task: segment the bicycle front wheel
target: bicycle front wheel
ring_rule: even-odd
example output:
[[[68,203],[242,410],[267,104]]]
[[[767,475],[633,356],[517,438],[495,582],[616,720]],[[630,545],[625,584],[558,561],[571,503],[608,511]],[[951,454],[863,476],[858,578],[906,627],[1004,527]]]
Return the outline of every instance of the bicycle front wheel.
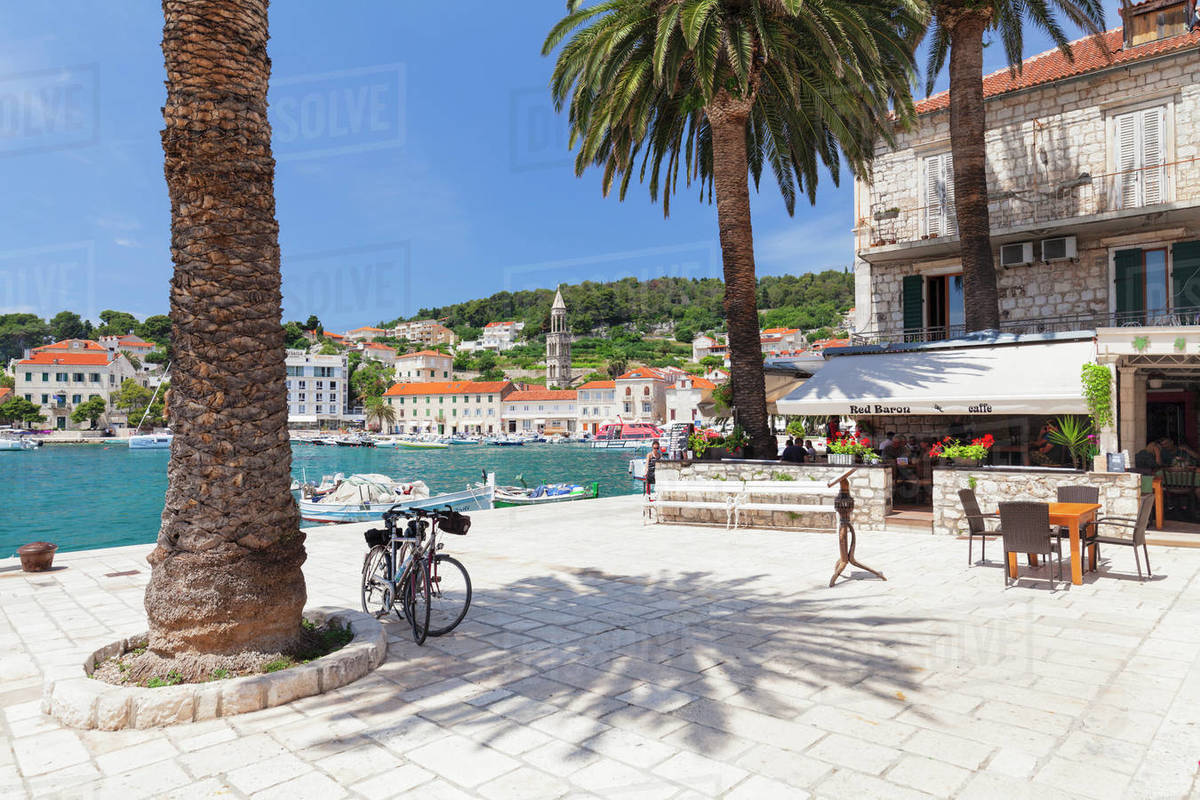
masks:
[[[439,554],[433,560],[430,571],[430,602],[431,610],[429,636],[440,636],[448,633],[458,626],[464,618],[471,603],[472,589],[470,578],[464,566],[457,560],[449,555]]]
[[[390,554],[385,546],[374,546],[367,554],[364,560],[362,575],[361,594],[362,610],[378,618],[384,616],[392,609],[393,593],[390,578]]]
[[[423,645],[429,632],[430,610],[430,584],[424,559],[415,557],[408,575],[404,578],[402,599],[405,615],[411,625],[414,641],[419,645]]]

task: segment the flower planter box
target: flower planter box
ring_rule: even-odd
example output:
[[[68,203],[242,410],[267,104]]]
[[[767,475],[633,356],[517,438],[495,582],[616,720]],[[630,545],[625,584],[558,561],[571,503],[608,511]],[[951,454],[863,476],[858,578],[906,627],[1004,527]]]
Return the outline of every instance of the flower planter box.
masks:
[[[704,452],[702,460],[719,461],[729,457],[729,451],[723,447],[711,447]]]
[[[879,221],[896,219],[900,213],[899,209],[891,209],[874,213],[875,220]]]
[[[856,456],[853,454],[848,454],[828,453],[828,463],[832,465],[845,466],[851,466],[855,464],[856,460]]]

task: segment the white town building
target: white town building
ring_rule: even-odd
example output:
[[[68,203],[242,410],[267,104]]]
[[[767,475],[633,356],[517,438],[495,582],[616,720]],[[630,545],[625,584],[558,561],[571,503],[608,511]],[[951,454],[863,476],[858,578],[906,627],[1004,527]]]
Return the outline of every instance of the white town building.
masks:
[[[336,423],[347,415],[348,372],[347,359],[345,354],[320,355],[306,350],[289,349],[286,356],[289,424],[302,425],[318,425]]]
[[[530,388],[514,390],[505,397],[502,404],[502,418],[507,432],[515,433],[570,434],[576,430],[578,425],[577,392],[573,390],[558,390],[532,386]]]
[[[584,383],[576,389],[579,426],[582,431],[596,433],[603,425],[616,422],[620,414],[620,406],[616,397],[616,383],[612,380],[598,380]]]
[[[145,387],[149,380],[139,375],[123,351],[110,351],[95,341],[79,339],[69,339],[31,350],[25,358],[13,362],[14,394],[40,407],[40,413],[46,416],[46,426],[58,430],[76,430],[89,427],[90,423],[76,424],[69,419],[76,406],[98,396],[105,400],[107,411],[97,424],[98,428],[107,425],[120,426],[128,423],[123,414],[111,407],[111,398],[120,388],[125,379],[132,378]]]
[[[453,358],[449,355],[431,350],[423,350],[397,357],[395,361],[396,366],[395,373],[397,382],[428,382],[447,381],[451,379],[452,373]]]
[[[489,322],[484,327],[480,343],[481,348],[499,351],[506,351],[511,349],[516,345],[519,335],[523,330],[526,323],[518,321]]]

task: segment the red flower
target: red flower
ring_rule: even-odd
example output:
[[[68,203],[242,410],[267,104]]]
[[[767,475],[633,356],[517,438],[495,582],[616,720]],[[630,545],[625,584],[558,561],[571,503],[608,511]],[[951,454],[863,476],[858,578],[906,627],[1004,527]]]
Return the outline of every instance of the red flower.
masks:
[[[860,441],[861,444],[865,446],[869,446],[870,444],[870,440],[866,437],[864,435]]]

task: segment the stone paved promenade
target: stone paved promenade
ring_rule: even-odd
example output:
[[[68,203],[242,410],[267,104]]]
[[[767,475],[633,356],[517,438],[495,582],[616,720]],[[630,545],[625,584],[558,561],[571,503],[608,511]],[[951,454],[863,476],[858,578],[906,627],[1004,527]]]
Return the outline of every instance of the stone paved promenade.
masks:
[[[67,730],[39,713],[40,672],[48,665],[75,662],[106,641],[143,630],[142,590],[148,576],[144,546],[61,555],[62,571],[28,577],[0,560],[0,797],[68,797],[383,798],[421,787],[422,797],[828,798],[1179,798],[1200,792],[1200,549],[1151,549],[1156,580],[1139,584],[1128,549],[1107,548],[1102,572],[1082,586],[1049,590],[1033,580],[1006,591],[998,564],[967,568],[966,543],[949,536],[863,535],[859,557],[888,574],[887,583],[852,574],[853,580],[826,588],[837,549],[833,536],[642,525],[636,499],[615,498],[552,508],[480,513],[469,537],[447,537],[447,549],[465,560],[475,581],[475,602],[460,632],[418,649],[394,620],[388,661],[377,672],[339,691],[255,714],[153,731],[104,732]],[[357,607],[362,541],[356,527],[310,533],[307,573],[310,603]]]

